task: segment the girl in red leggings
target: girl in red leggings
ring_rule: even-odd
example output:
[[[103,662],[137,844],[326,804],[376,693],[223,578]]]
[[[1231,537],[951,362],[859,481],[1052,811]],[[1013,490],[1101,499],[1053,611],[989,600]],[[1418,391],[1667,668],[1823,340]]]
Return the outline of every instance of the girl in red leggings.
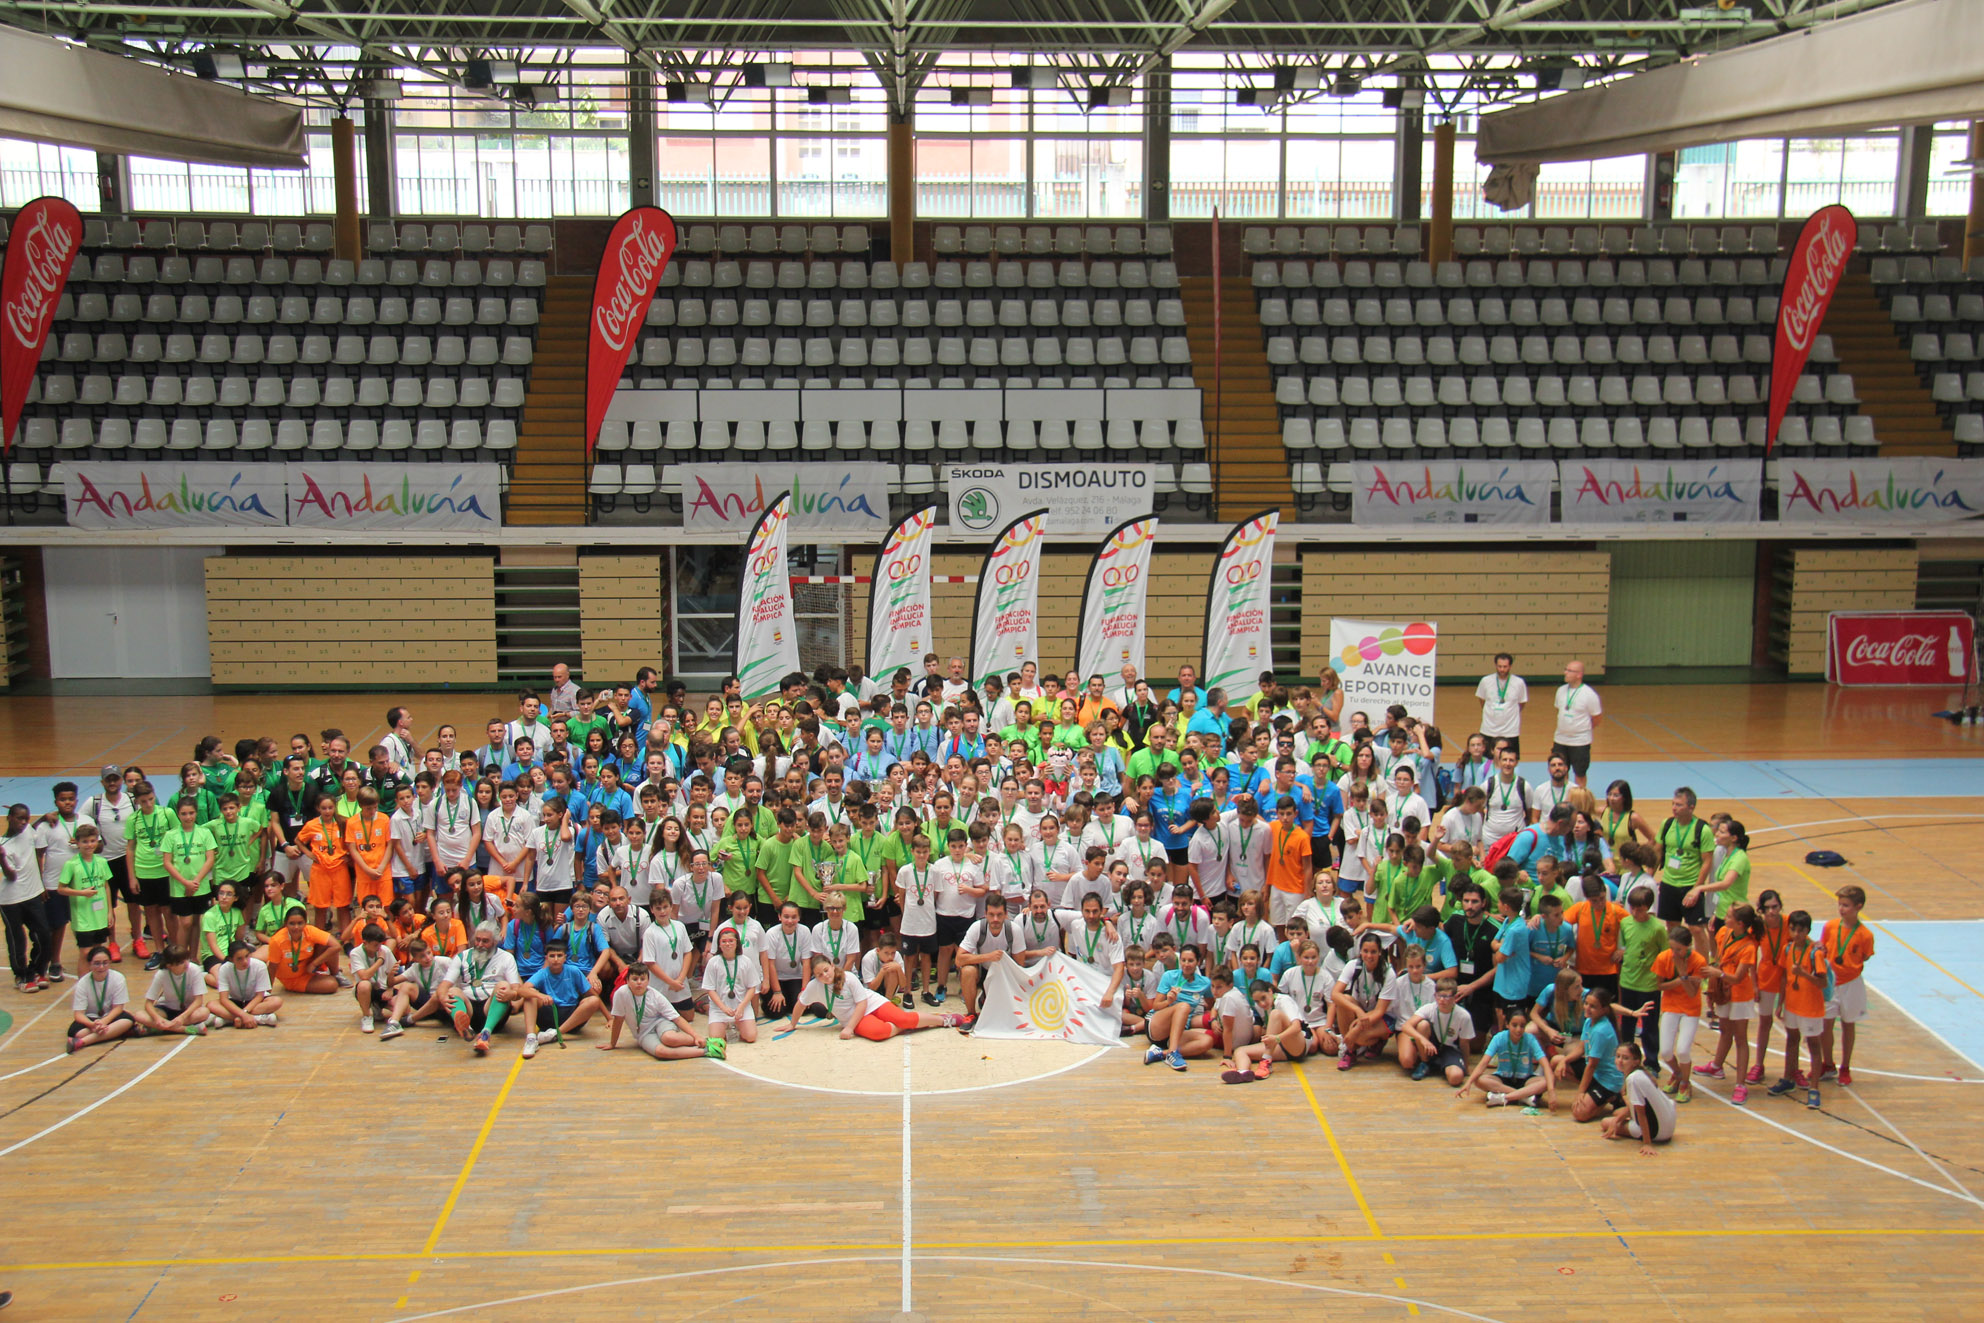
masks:
[[[960,1014],[917,1012],[899,1007],[855,978],[825,954],[815,954],[806,961],[808,980],[793,1003],[791,1027],[797,1029],[801,1007],[820,1008],[839,1025],[840,1037],[845,1040],[858,1035],[873,1041],[884,1041],[900,1033],[936,1027],[957,1027],[967,1018]]]

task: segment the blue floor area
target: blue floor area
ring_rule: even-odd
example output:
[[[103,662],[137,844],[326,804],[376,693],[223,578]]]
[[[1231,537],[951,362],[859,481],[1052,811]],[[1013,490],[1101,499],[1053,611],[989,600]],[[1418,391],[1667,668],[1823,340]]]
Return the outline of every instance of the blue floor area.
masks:
[[[1703,799],[1899,798],[1922,799],[1984,797],[1984,759],[1740,761],[1705,759],[1697,761],[1594,761],[1588,781],[1596,794],[1617,777],[1630,781],[1638,799],[1649,802],[1666,797],[1677,786],[1688,785]],[[1548,778],[1544,767],[1525,765],[1520,772],[1533,783]]]
[[[1898,1004],[1908,1015],[1969,1061],[1975,1072],[1984,1073],[1984,920],[1879,922],[1873,925],[1877,950],[1865,973],[1871,988]],[[1884,1008],[1876,1004],[1871,1010],[1876,1022]]]

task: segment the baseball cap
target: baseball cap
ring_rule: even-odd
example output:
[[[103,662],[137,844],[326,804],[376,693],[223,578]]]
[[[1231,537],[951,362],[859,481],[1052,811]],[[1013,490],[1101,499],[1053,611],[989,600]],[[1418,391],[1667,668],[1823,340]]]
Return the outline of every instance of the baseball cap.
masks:
[[[100,770],[99,778],[103,779],[115,777],[121,777],[122,773],[121,769],[114,765],[105,765]]]

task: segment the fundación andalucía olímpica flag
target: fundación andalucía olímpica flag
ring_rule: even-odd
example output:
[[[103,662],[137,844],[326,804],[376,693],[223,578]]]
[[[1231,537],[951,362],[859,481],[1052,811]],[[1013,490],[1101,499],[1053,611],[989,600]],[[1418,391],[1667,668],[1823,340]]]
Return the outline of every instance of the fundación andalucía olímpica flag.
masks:
[[[930,583],[931,549],[938,505],[934,503],[911,514],[888,533],[873,569],[869,610],[869,640],[866,673],[884,685],[896,669],[908,668],[913,675],[920,674],[920,662],[933,643],[932,606]]]
[[[787,542],[792,498],[788,491],[772,502],[757,521],[747,542],[742,570],[733,667],[747,701],[756,701],[776,692],[783,677],[799,668],[798,640],[787,558]]]
[[[1089,572],[1084,592],[1076,667],[1084,678],[1100,674],[1113,679],[1125,664],[1142,674],[1145,663],[1147,585],[1158,520],[1153,514],[1123,522],[1106,537]]]
[[[1200,684],[1207,689],[1223,688],[1228,704],[1241,705],[1259,690],[1258,675],[1272,666],[1270,627],[1271,571],[1278,512],[1271,510],[1237,524],[1223,544],[1209,578],[1205,644]]]
[[[991,674],[1005,675],[1038,656],[1038,568],[1043,547],[1047,510],[1041,509],[1024,514],[1007,525],[996,537],[982,567],[976,593],[972,642],[971,676],[975,685]]]
[[[1107,1009],[1101,1003],[1108,990],[1110,973],[1057,953],[1028,969],[1007,956],[986,967],[985,999],[972,1031],[974,1037],[1051,1040],[1105,1047],[1121,1046],[1121,996]]]

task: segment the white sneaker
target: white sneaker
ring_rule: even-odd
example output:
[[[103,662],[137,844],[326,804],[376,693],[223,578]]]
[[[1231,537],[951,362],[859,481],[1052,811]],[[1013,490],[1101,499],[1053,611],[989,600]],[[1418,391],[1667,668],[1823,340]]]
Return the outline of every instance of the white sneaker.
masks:
[[[389,1019],[380,1035],[381,1041],[396,1038],[404,1033],[403,1027],[398,1019]]]
[[[277,1016],[273,1013],[259,1013],[254,1017],[258,1025],[265,1027],[274,1027],[277,1022]]]
[[[361,1016],[360,1027],[362,1033],[370,1034],[374,1032],[375,1022],[374,1017],[369,1014]]]
[[[206,1022],[206,1027],[210,1030],[216,1030],[226,1028],[230,1022],[218,1016],[209,1016]]]
[[[538,1048],[538,1037],[535,1032],[527,1033],[521,1055],[525,1059],[530,1059],[535,1056]]]
[[[1508,1104],[1507,1094],[1491,1092],[1486,1095],[1486,1105],[1490,1107],[1502,1107]]]

